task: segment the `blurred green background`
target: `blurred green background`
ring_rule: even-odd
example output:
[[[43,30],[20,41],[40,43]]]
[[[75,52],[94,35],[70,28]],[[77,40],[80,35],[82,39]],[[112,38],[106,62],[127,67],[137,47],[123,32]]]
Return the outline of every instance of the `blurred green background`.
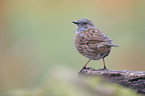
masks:
[[[0,93],[6,92],[12,89],[23,88],[28,86],[35,85],[48,70],[54,66],[66,66],[71,69],[76,71],[76,75],[79,69],[86,63],[88,59],[80,55],[77,51],[74,46],[74,35],[76,30],[76,26],[70,22],[74,20],[85,18],[89,19],[101,30],[119,46],[121,46],[117,48],[113,48],[112,52],[106,59],[106,63],[108,68],[114,70],[120,70],[145,71],[145,8],[145,0],[78,0],[16,0],[0,0]],[[88,66],[98,68],[102,68],[103,66],[102,60],[90,62]]]

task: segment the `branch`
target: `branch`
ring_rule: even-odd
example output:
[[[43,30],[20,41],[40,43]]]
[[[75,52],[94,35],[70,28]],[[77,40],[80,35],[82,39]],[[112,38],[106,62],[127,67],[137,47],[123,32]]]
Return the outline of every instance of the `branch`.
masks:
[[[138,93],[143,94],[145,95],[145,72],[139,71],[135,71],[119,70],[109,70],[93,69],[89,70],[91,69],[83,69],[80,73],[82,74],[94,76],[102,76],[106,79],[112,82],[118,83],[123,86],[128,87],[132,89],[135,89]]]

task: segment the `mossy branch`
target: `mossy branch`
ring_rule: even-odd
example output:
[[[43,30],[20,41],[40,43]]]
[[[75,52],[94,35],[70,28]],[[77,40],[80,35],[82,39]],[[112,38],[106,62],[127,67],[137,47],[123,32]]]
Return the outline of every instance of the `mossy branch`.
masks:
[[[119,70],[109,70],[93,69],[84,69],[79,73],[82,74],[83,74],[91,76],[101,76],[109,81],[116,83],[119,83],[121,85],[135,90],[139,93],[145,95],[145,72],[141,71],[135,71]]]

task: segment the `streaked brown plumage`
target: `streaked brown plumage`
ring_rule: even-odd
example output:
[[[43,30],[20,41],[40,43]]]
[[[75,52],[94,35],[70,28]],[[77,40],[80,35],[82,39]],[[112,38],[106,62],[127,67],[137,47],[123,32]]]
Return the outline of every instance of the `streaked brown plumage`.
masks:
[[[112,44],[112,40],[108,38],[105,34],[96,28],[96,27],[90,20],[86,19],[80,19],[77,21],[73,21],[73,24],[74,22],[77,26],[77,29],[74,40],[75,46],[79,53],[88,58],[89,58],[89,60],[83,67],[80,71],[82,71],[82,69],[86,68],[86,66],[90,61],[91,60],[98,60],[102,58],[104,63],[104,69],[107,69],[105,65],[104,58],[109,55],[112,47],[118,47],[118,45],[116,45]]]

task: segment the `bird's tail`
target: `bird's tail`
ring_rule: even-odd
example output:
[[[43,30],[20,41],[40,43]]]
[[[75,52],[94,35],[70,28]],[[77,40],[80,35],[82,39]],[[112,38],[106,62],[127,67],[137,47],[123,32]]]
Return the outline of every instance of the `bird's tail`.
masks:
[[[110,43],[106,42],[101,44],[100,44],[97,46],[98,48],[104,46],[104,45],[114,47],[120,47],[117,45],[113,44],[109,42]]]
[[[114,47],[119,47],[119,45],[117,45],[110,43],[106,43],[106,45]]]
[[[119,47],[119,45],[112,44],[111,46],[114,47]]]

